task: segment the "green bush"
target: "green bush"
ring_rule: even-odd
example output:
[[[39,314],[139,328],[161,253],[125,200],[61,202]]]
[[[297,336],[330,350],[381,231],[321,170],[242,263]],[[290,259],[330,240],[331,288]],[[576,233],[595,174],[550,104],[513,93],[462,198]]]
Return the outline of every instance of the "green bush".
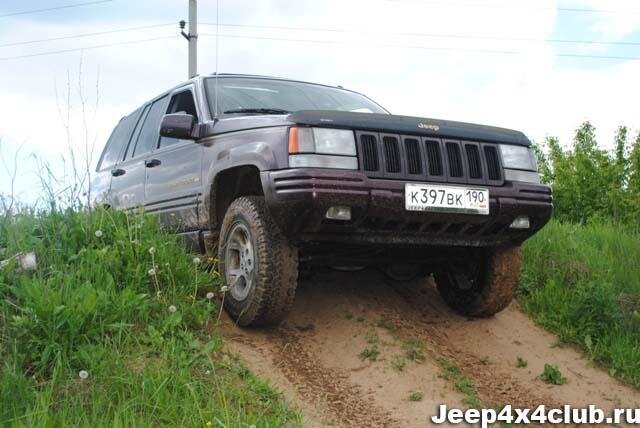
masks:
[[[589,122],[585,122],[576,131],[571,145],[563,147],[557,138],[549,136],[543,144],[534,147],[537,157],[542,180],[552,186],[554,197],[554,216],[560,220],[578,223],[586,223],[593,220],[604,219],[618,223],[638,224],[640,220],[640,132],[631,144],[628,127],[620,127],[615,135],[612,152],[599,147],[595,135],[595,129]]]
[[[201,260],[186,252],[175,237],[163,231],[151,217],[100,210],[92,212],[54,210],[47,214],[17,216],[0,224],[0,260],[20,252],[36,252],[38,264],[36,271],[21,271],[14,261],[0,271],[0,423],[31,426],[53,425],[130,426],[146,425],[185,426],[215,424],[229,426],[257,423],[281,426],[287,420],[298,417],[286,407],[280,396],[223,353],[221,336],[215,330],[220,307],[217,300],[205,297],[205,292],[217,292],[222,281],[210,269],[212,260]]]

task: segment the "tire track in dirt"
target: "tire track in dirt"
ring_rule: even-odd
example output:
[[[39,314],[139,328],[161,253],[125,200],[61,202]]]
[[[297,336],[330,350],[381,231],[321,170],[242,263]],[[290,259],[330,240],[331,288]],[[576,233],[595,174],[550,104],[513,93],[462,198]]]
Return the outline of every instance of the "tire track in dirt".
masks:
[[[305,426],[320,426],[337,423],[344,426],[376,426],[393,427],[400,426],[399,422],[393,419],[390,414],[367,400],[362,399],[363,391],[358,385],[350,382],[347,374],[341,369],[324,367],[321,362],[307,350],[299,335],[285,327],[269,330],[265,337],[269,343],[260,343],[261,351],[267,349],[271,362],[269,370],[259,369],[259,375],[270,377],[274,381],[271,371],[277,369],[287,382],[284,386],[281,379],[275,384],[288,390],[295,389],[294,395],[285,392],[285,396],[298,404],[301,409],[307,413]],[[236,343],[230,349],[242,352],[242,347],[238,347],[239,343],[245,344],[244,351],[256,352],[256,343],[245,336],[227,336]],[[311,403],[315,405],[315,409],[309,408]]]
[[[276,357],[281,362],[280,368],[291,382],[302,380],[303,384],[299,390],[307,400],[324,403],[331,413],[343,424],[347,426],[399,426],[398,421],[393,419],[390,414],[369,401],[362,399],[363,391],[358,385],[350,382],[347,375],[340,370],[324,367],[322,363],[307,350],[303,341],[294,334],[282,329],[275,335],[280,344]]]
[[[464,408],[464,396],[455,389],[451,380],[442,379],[442,358],[458,365],[466,376],[473,380],[480,399],[488,406],[510,405],[524,407],[594,404],[605,409],[616,407],[638,407],[640,392],[621,384],[601,369],[594,366],[573,349],[557,347],[557,337],[538,328],[513,305],[492,319],[470,320],[455,314],[444,305],[430,279],[399,285],[388,281],[377,271],[346,273],[323,270],[316,272],[312,278],[301,282],[291,314],[281,327],[274,329],[243,329],[228,323],[224,329],[228,350],[239,355],[248,367],[277,386],[289,401],[297,405],[304,415],[303,426],[428,426],[439,404]],[[404,344],[416,338],[425,345],[425,362],[406,361],[401,371],[397,367],[398,358],[404,358]],[[545,363],[557,364],[570,381],[564,386],[549,386],[538,378]],[[376,346],[380,355],[376,361],[363,361],[359,356],[362,349]],[[421,401],[413,402],[407,397],[416,390],[425,394]],[[518,355],[528,361],[527,368],[516,368]]]
[[[393,320],[394,326],[401,332],[418,337],[430,345],[431,353],[434,358],[443,358],[458,365],[466,376],[472,378],[483,403],[491,407],[499,407],[508,404],[521,408],[534,408],[540,404],[544,404],[549,407],[557,407],[561,405],[548,395],[521,383],[510,374],[510,370],[506,370],[482,356],[478,356],[477,351],[466,344],[459,345],[451,336],[448,331],[451,326],[450,318],[456,315],[449,313],[445,313],[438,307],[436,312],[433,305],[426,310],[423,305],[428,304],[423,299],[415,298],[416,289],[421,291],[420,284],[412,284],[412,290],[407,286],[393,288],[400,293],[398,294],[415,310],[408,313],[406,317],[398,317],[398,313],[390,313],[386,310],[386,317]]]

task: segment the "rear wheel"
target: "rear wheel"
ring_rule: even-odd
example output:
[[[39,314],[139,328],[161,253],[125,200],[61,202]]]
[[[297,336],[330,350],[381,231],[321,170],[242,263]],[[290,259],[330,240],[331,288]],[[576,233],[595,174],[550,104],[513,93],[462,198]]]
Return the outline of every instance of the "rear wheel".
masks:
[[[263,197],[249,196],[238,198],[231,203],[222,222],[218,255],[220,262],[220,272],[229,288],[224,300],[224,307],[233,319],[241,326],[278,324],[286,315],[294,299],[297,282],[298,255],[297,249],[278,229],[266,207]]]
[[[438,290],[445,301],[452,309],[466,316],[483,317],[489,317],[505,309],[512,300],[520,280],[521,254],[520,246],[487,249],[478,258],[454,262],[434,274]]]

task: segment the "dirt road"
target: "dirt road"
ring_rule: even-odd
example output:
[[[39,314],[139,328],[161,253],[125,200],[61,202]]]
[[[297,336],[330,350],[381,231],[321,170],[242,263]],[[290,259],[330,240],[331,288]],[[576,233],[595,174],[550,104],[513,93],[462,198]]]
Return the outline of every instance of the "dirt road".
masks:
[[[493,319],[469,320],[453,313],[442,302],[431,280],[426,279],[399,286],[390,282],[379,272],[372,270],[350,273],[326,270],[317,272],[310,279],[301,281],[292,313],[283,325],[275,329],[241,329],[228,321],[224,329],[229,351],[237,354],[252,371],[269,380],[284,393],[285,397],[303,412],[305,426],[384,426],[427,427],[439,404],[462,407],[480,402],[493,407],[509,404],[519,407],[534,407],[540,404],[584,406],[594,404],[607,409],[615,407],[639,407],[640,392],[622,385],[588,361],[576,350],[559,346],[557,338],[535,326],[514,304]],[[545,363],[557,365],[568,380],[564,386],[550,386],[539,379]],[[526,362],[526,367],[517,367],[518,356]]]

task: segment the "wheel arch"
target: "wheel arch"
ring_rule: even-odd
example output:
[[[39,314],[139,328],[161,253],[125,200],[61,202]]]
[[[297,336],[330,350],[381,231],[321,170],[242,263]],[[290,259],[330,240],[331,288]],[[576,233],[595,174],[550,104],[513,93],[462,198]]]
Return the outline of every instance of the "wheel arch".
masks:
[[[264,196],[263,187],[260,174],[260,168],[254,164],[243,164],[224,169],[218,172],[213,179],[208,192],[207,197],[206,205],[208,209],[208,215],[209,229],[216,230],[220,227],[226,211],[230,204],[237,198],[243,196]]]

